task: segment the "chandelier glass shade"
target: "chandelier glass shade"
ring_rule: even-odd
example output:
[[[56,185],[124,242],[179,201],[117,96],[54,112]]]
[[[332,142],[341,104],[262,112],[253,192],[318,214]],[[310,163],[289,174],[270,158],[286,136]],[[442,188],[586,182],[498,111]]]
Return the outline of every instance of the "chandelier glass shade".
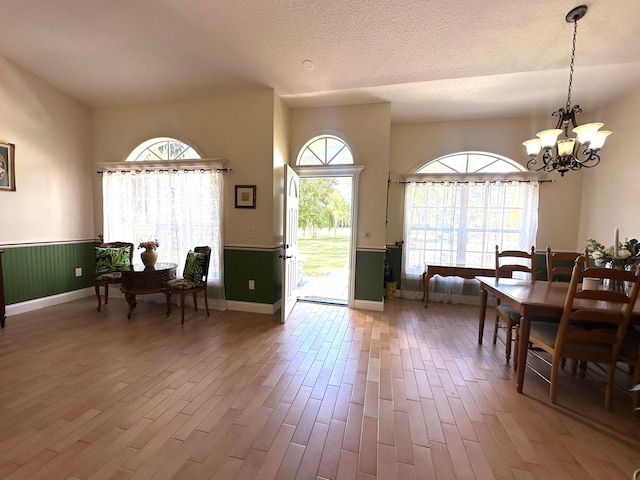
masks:
[[[577,23],[586,13],[587,7],[583,5],[571,10],[566,16],[566,22],[574,24],[573,40],[571,56],[568,92],[566,105],[551,115],[559,117],[555,129],[543,130],[537,133],[535,138],[523,142],[529,156],[527,168],[534,171],[542,170],[548,172],[557,171],[562,177],[567,171],[594,167],[600,163],[599,151],[612,131],[600,130],[604,123],[596,122],[578,125],[575,116],[583,111],[578,104],[571,107],[571,94],[576,43]],[[569,128],[576,137],[569,136]],[[542,158],[537,159],[542,149]]]

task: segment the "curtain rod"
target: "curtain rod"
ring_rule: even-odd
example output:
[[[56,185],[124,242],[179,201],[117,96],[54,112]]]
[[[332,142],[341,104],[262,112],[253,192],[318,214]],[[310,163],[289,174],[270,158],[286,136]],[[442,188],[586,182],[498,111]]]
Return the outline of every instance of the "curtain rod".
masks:
[[[492,184],[503,183],[507,184],[516,183],[550,183],[554,180],[449,180],[439,181],[433,180],[431,181],[398,181],[395,183],[404,185],[413,184],[430,184],[434,185],[455,184]]]
[[[101,174],[109,174],[120,173],[125,174],[129,173],[136,174],[164,173],[193,172],[198,172],[202,173],[207,172],[214,171],[218,173],[223,173],[230,172],[232,168],[169,168],[161,169],[163,168],[143,169],[115,169],[111,170],[107,169],[103,170],[97,170],[96,173]]]

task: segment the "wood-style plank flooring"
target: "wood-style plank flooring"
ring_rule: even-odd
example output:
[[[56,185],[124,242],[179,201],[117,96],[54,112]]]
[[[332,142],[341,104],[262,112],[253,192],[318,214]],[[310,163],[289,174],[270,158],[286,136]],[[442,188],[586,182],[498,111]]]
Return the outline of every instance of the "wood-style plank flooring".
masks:
[[[387,301],[384,313],[352,310],[345,307],[298,303],[288,323],[280,324],[279,316],[215,311],[207,318],[203,311],[188,310],[183,328],[176,311],[167,319],[163,306],[140,301],[129,321],[125,301],[113,298],[98,314],[95,298],[89,298],[10,317],[0,335],[0,479],[69,479],[362,479],[628,479],[640,465],[640,418],[632,414],[630,399],[623,391],[616,393],[611,413],[604,410],[603,391],[584,379],[563,374],[556,405],[549,405],[547,384],[528,371],[523,395],[515,393],[514,371],[504,363],[504,345],[491,346],[489,321],[483,347],[477,346],[477,307],[432,303],[426,310],[420,301],[397,299]],[[618,375],[621,385],[630,380],[623,374]]]

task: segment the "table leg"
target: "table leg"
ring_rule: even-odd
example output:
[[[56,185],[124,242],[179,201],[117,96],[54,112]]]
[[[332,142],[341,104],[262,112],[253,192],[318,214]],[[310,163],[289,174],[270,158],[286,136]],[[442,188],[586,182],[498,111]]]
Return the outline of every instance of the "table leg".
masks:
[[[520,320],[518,346],[518,352],[516,376],[517,392],[522,394],[526,366],[530,329],[530,317],[525,310]]]
[[[423,279],[423,297],[425,308],[429,307],[428,306],[429,298],[429,283],[431,276],[427,273],[429,272],[424,272],[422,277]]]
[[[166,303],[166,307],[167,309],[166,314],[167,318],[170,314],[171,312],[171,304],[170,302],[171,298],[171,294],[168,289],[166,291],[165,289]]]
[[[135,294],[125,294],[125,298],[129,306],[129,311],[127,317],[129,320],[131,317],[131,315],[137,303],[136,302],[136,298]]]
[[[478,344],[480,345],[482,344],[485,321],[487,302],[488,291],[481,287],[480,292],[480,308],[479,312],[478,333]]]

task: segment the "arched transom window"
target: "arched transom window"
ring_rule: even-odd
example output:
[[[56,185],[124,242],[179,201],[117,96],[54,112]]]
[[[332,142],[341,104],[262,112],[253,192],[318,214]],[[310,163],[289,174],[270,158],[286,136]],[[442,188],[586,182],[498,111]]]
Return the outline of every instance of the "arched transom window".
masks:
[[[502,250],[529,250],[536,241],[538,218],[538,183],[524,173],[524,168],[514,161],[496,154],[479,152],[457,152],[436,159],[418,168],[405,184],[404,221],[403,271],[407,279],[418,285],[426,265],[460,265],[489,268],[495,264],[495,245]]]
[[[201,159],[200,155],[190,146],[176,139],[165,137],[154,138],[142,143],[130,153],[126,161],[152,161]]]
[[[354,164],[352,152],[346,143],[338,137],[330,135],[323,135],[314,138],[305,144],[301,150],[296,161],[296,165],[301,166],[317,166],[350,165]]]
[[[441,157],[428,163],[417,170],[416,173],[425,174],[462,174],[507,173],[524,171],[523,167],[508,159],[497,155],[480,152],[461,152]]]

